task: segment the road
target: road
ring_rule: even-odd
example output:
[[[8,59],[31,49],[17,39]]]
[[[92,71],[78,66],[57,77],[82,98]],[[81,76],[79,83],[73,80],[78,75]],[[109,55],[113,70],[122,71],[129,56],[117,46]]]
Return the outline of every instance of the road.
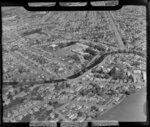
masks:
[[[77,78],[81,76],[85,73],[89,72],[91,69],[99,64],[100,64],[104,61],[106,57],[110,55],[121,54],[133,54],[143,57],[145,57],[145,54],[141,52],[135,51],[121,50],[117,50],[119,51],[114,51],[105,53],[102,55],[100,54],[99,56],[99,54],[93,58],[93,60],[89,63],[87,67],[84,68],[77,73],[67,77],[63,79],[57,79],[45,81],[37,82],[25,82],[28,83],[37,83],[34,85],[39,84],[44,83],[42,84],[49,83],[54,83],[61,82],[69,80],[72,80]],[[18,54],[18,56],[15,52],[14,56],[19,59],[30,67],[32,68],[30,69],[38,70],[38,71],[43,73],[46,78],[49,78],[50,76],[51,75],[47,73],[40,69],[41,68],[36,67],[30,62],[22,56]],[[14,84],[18,82],[3,82],[4,85],[16,85]]]
[[[109,23],[111,27],[115,34],[116,39],[118,43],[118,45],[119,47],[117,48],[122,49],[126,49],[126,48],[123,42],[120,34],[115,24],[115,23],[112,12],[107,12],[109,11],[105,12],[108,19],[109,19]]]
[[[114,51],[105,53],[102,55],[100,54],[99,56],[99,54],[95,56],[91,62],[86,66],[87,67],[83,69],[77,73],[66,78],[67,79],[74,79],[82,75],[86,72],[90,70],[91,69],[104,61],[106,57],[110,55],[121,54],[135,54],[140,56],[143,57],[146,55],[140,52],[135,51],[121,50],[117,50],[119,51]]]
[[[34,53],[36,53],[41,56],[47,59],[49,62],[48,64],[50,64],[54,62],[61,63],[59,62],[63,63],[63,61],[60,60],[56,57],[58,56],[53,54],[53,53],[46,51],[39,49],[41,48],[34,47],[30,47],[25,45],[23,48],[23,49],[28,50]],[[54,58],[54,56],[55,56],[55,57]],[[64,63],[65,63],[66,62],[64,62]]]
[[[35,70],[36,71],[40,74],[43,74],[48,80],[50,78],[51,74],[48,73],[43,70],[37,66],[37,67],[30,61],[22,56],[22,55],[16,52],[13,52],[11,53],[16,59],[21,60],[19,61],[27,65],[31,70]]]

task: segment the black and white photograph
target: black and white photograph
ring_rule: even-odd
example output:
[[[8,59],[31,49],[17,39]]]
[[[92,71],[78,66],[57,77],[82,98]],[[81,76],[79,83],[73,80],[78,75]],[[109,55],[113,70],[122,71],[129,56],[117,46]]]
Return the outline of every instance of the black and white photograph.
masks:
[[[146,122],[147,118],[147,70],[146,66],[147,61],[147,57],[146,6],[127,5],[118,10],[102,11],[95,10],[75,11],[30,11],[21,6],[5,6],[1,7],[2,15],[2,69],[3,82],[2,86],[3,112],[3,122],[8,123],[48,122],[52,122],[51,126],[57,126],[56,122],[63,122],[59,125],[63,127],[87,127],[87,122],[92,122],[92,127],[102,125],[101,121],[137,122]],[[115,6],[118,1],[116,0],[101,1],[91,2],[92,7],[100,5],[107,6]],[[60,6],[85,6],[87,2],[82,2],[70,3],[60,2]],[[49,3],[31,3],[30,6],[55,6],[55,2]]]

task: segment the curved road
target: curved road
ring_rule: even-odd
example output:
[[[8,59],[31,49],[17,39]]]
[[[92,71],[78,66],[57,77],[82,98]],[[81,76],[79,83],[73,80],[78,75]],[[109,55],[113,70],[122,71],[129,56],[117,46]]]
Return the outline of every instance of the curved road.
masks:
[[[77,78],[82,75],[86,72],[93,68],[94,67],[102,62],[108,55],[121,54],[133,54],[143,57],[145,57],[145,54],[137,51],[119,50],[118,51],[114,51],[105,53],[101,55],[101,54],[96,55],[90,63],[84,68],[77,73],[67,77],[63,79],[57,79],[45,81],[31,82],[25,82],[27,85],[27,83],[36,84],[34,85],[38,84],[53,83],[61,82]],[[18,82],[4,82],[2,83],[6,86],[7,85],[15,85],[16,87],[16,84],[21,84]]]

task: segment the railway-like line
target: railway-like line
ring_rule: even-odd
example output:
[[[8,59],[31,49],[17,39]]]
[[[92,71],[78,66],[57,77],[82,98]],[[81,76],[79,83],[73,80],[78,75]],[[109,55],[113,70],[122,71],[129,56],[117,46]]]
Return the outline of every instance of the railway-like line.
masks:
[[[29,82],[25,82],[27,85],[27,83],[38,84],[54,83],[61,82],[69,80],[72,80],[77,78],[81,76],[85,73],[91,69],[104,61],[106,57],[110,55],[121,54],[133,54],[143,57],[145,57],[145,54],[137,51],[120,50],[119,50],[118,51],[114,51],[105,53],[100,56],[99,54],[94,57],[92,61],[87,65],[89,66],[87,66],[81,70],[77,73],[67,77],[63,79],[57,79],[45,81]],[[15,85],[20,84],[19,82],[3,82],[3,85]]]
[[[116,39],[118,43],[119,48],[122,49],[126,49],[126,48],[123,42],[120,34],[118,30],[116,25],[115,24],[113,16],[114,15],[110,12],[105,12],[108,19],[109,19],[109,23],[112,30],[114,31]]]
[[[47,72],[38,67],[37,68],[34,64],[33,66],[33,63],[22,56],[21,54],[17,53],[12,53],[12,54],[15,58],[19,60],[23,63],[27,65],[29,67],[31,67],[29,68],[38,72],[36,73],[40,73],[40,72],[47,78],[49,78],[50,74]]]

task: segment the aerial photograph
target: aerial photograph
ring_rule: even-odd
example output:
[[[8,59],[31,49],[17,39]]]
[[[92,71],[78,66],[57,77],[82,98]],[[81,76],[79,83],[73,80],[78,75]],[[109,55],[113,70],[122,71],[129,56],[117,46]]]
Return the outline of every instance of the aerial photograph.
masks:
[[[138,122],[141,121],[146,121],[146,86],[147,82],[146,69],[147,56],[146,49],[146,8],[143,6],[129,6],[124,6],[120,9],[115,11],[35,11],[29,11],[20,6],[9,6],[2,7],[2,51],[3,81],[2,88],[3,110],[3,122],[8,123],[42,121],[62,122],[62,127],[71,127],[64,122],[73,123],[72,127],[77,125],[81,127],[86,127],[89,120],[95,126],[100,125],[99,121],[103,120],[130,121]],[[104,2],[103,5],[109,5],[109,2]],[[57,125],[54,122],[53,127]]]

